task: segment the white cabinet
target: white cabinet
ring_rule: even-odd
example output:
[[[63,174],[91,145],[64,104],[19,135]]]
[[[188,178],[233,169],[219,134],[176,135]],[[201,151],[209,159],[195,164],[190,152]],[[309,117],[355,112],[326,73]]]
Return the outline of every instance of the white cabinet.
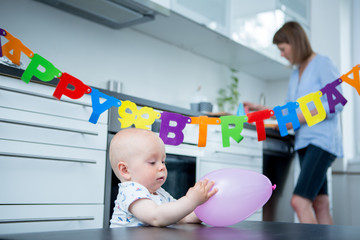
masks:
[[[244,128],[241,134],[244,138],[240,143],[236,143],[232,138],[230,142],[230,147],[222,147],[222,138],[220,126],[209,126],[207,145],[205,149],[204,156],[200,157],[197,172],[197,179],[209,172],[218,169],[222,168],[235,167],[262,173],[262,142],[257,141],[257,133],[255,130],[251,130]]]
[[[0,221],[0,233],[12,233],[93,228],[101,228],[103,224],[105,171],[107,139],[107,112],[102,114],[97,124],[88,122],[92,112],[90,95],[75,100],[64,97],[59,101],[53,97],[54,87],[33,83],[26,84],[22,81],[0,75]]]
[[[259,39],[263,41],[269,40],[265,49],[260,43],[255,46],[246,46],[241,38],[244,36],[244,30],[249,28],[242,27],[248,22],[241,19],[235,19],[237,24],[231,28],[231,34],[229,27],[230,20],[229,17],[236,17],[235,14],[245,8],[237,0],[230,2],[237,5],[237,8],[233,8],[229,1],[186,1],[187,5],[184,5],[185,1],[172,0],[171,12],[169,16],[158,15],[155,19],[156,20],[134,26],[133,28],[145,34],[164,41],[190,52],[209,59],[266,81],[276,81],[287,79],[291,72],[291,69],[287,67],[286,60],[280,58],[279,52],[272,43],[272,29],[266,29],[266,37],[259,38],[255,33],[254,37],[255,28],[258,30],[262,24],[273,28],[272,19],[259,23],[258,18],[250,19],[250,27],[250,31],[254,30],[253,32],[245,32],[246,35],[251,35],[251,40],[247,39],[247,43],[253,44]],[[264,3],[254,5],[260,7],[266,3]],[[271,16],[275,17],[275,12]]]
[[[244,128],[241,134],[244,138],[239,144],[231,138],[230,147],[222,147],[222,138],[220,126],[208,126],[208,132],[207,145],[204,151],[204,155],[198,158],[197,163],[197,179],[212,171],[224,168],[239,168],[254,171],[262,174],[262,167],[263,163],[262,152],[262,143],[257,140],[257,131]],[[262,221],[262,209],[260,209],[246,220],[255,220]]]
[[[0,234],[15,233],[21,233],[47,231],[75,230],[79,229],[102,228],[103,216],[104,209],[103,205],[85,204],[73,205],[48,205],[43,204],[39,205],[0,205]]]

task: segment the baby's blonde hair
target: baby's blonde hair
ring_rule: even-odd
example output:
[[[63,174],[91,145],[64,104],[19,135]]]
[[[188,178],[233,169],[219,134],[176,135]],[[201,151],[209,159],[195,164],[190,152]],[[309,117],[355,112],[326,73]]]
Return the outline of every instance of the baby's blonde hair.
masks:
[[[120,131],[115,135],[111,141],[109,151],[109,157],[111,166],[113,171],[119,180],[124,181],[119,171],[118,166],[120,162],[128,163],[131,159],[137,152],[140,148],[147,147],[145,146],[139,146],[141,140],[147,137],[156,138],[162,141],[155,133],[149,130],[142,129],[136,128],[128,128]]]

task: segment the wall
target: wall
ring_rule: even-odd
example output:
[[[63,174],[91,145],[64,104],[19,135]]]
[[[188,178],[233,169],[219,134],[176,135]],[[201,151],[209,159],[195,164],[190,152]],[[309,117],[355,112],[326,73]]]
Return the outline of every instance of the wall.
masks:
[[[51,62],[62,71],[71,74],[89,85],[100,88],[106,88],[109,79],[123,82],[123,93],[186,108],[189,108],[189,104],[198,86],[202,85],[202,92],[210,101],[215,102],[218,89],[224,86],[230,78],[229,69],[225,66],[145,35],[129,28],[114,30],[67,13],[38,2],[22,0],[13,1],[9,0],[1,0],[0,19],[1,26],[24,43],[29,48]],[[260,93],[264,91],[266,84],[244,73],[239,73],[241,87],[240,92],[242,100],[258,101]]]
[[[339,68],[341,75],[346,73],[354,66],[351,62],[351,22],[355,22],[351,18],[351,5],[353,1],[349,0],[331,0],[329,1],[321,0],[319,1],[312,1],[312,19],[311,23],[312,33],[311,41],[315,50],[332,58]],[[348,161],[354,157],[355,145],[354,125],[355,97],[354,99],[355,90],[347,84],[342,84],[343,93],[348,102],[342,113],[342,120],[343,136],[347,136],[343,138],[344,145],[344,158],[339,161],[338,168],[345,169]],[[325,12],[324,9],[325,5],[327,6]]]
[[[352,33],[352,41],[351,45],[353,54],[352,57],[352,65],[355,66],[356,64],[360,64],[360,33],[359,28],[357,24],[354,23],[360,23],[360,17],[359,13],[360,9],[360,1],[353,1],[352,16],[353,16]],[[355,105],[356,113],[355,111],[356,118],[355,122],[358,123],[360,122],[360,99],[359,95],[355,92],[356,98]],[[360,141],[355,141],[357,145],[356,145],[355,149],[357,150],[356,154],[358,162],[360,162]],[[360,128],[358,127],[354,129],[356,129],[356,136],[360,136]]]
[[[352,122],[352,136],[353,138],[348,141],[353,141],[351,156],[348,160],[344,173],[340,173],[334,176],[334,182],[336,185],[334,189],[337,189],[338,193],[333,204],[337,204],[334,209],[334,220],[339,223],[346,225],[360,226],[360,209],[359,205],[360,199],[360,193],[359,189],[360,179],[360,172],[359,141],[358,141],[360,133],[359,129],[357,125],[360,119],[360,112],[359,108],[360,104],[360,99],[358,93],[353,89],[351,90],[353,103],[351,110],[352,115],[348,115],[347,117],[353,117]],[[349,44],[352,51],[351,61],[352,67],[360,63],[360,57],[358,53],[360,52],[359,44],[360,38],[360,32],[357,24],[360,20],[359,12],[360,10],[360,1],[353,0],[351,5],[352,23],[350,28],[351,34],[351,40]]]
[[[319,51],[330,56],[339,67],[341,74],[344,74],[351,70],[354,65],[359,63],[359,48],[357,43],[360,41],[358,27],[355,23],[359,23],[360,2],[355,0],[320,0],[316,1],[312,1],[312,40],[314,48]],[[350,165],[356,156],[356,145],[358,138],[360,132],[356,130],[356,124],[360,118],[356,118],[360,113],[358,106],[360,101],[357,93],[355,89],[347,84],[342,84],[343,94],[348,101],[342,113],[343,142],[344,148],[344,159],[337,159],[332,169],[336,173],[332,175],[333,202],[333,209],[334,223],[340,225],[349,225],[360,226],[360,206],[359,208],[360,194],[358,188],[360,181],[359,169]]]

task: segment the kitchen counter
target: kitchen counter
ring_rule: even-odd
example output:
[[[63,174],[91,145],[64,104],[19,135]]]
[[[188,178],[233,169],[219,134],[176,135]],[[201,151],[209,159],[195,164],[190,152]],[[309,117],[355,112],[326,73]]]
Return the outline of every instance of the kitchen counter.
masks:
[[[173,225],[165,228],[149,227],[116,228],[112,229],[96,229],[50,232],[4,235],[0,235],[0,239],[15,240],[40,240],[51,239],[56,240],[60,239],[75,240],[118,240],[122,239],[131,240],[145,239],[170,240],[199,240],[208,239],[213,240],[217,239],[222,240],[248,239],[265,240],[301,239],[314,240],[318,239],[351,240],[359,239],[360,233],[360,228],[349,226],[342,226],[320,225],[290,223],[270,222],[260,222],[244,221],[231,227],[210,227],[200,224]]]

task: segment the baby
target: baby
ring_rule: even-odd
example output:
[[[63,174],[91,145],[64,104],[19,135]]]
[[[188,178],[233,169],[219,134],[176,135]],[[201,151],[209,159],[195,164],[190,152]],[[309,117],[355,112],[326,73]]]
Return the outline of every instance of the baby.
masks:
[[[115,174],[121,182],[119,185],[119,191],[116,201],[110,227],[133,226],[141,226],[145,225],[158,226],[165,226],[176,223],[201,223],[194,213],[194,209],[205,202],[217,192],[216,188],[212,189],[214,182],[210,182],[206,179],[198,182],[193,187],[189,189],[186,195],[176,200],[161,187],[167,179],[167,170],[165,164],[165,146],[162,140],[154,133],[148,130],[134,128],[130,128],[119,131],[112,140],[110,146],[110,160],[112,168]]]

